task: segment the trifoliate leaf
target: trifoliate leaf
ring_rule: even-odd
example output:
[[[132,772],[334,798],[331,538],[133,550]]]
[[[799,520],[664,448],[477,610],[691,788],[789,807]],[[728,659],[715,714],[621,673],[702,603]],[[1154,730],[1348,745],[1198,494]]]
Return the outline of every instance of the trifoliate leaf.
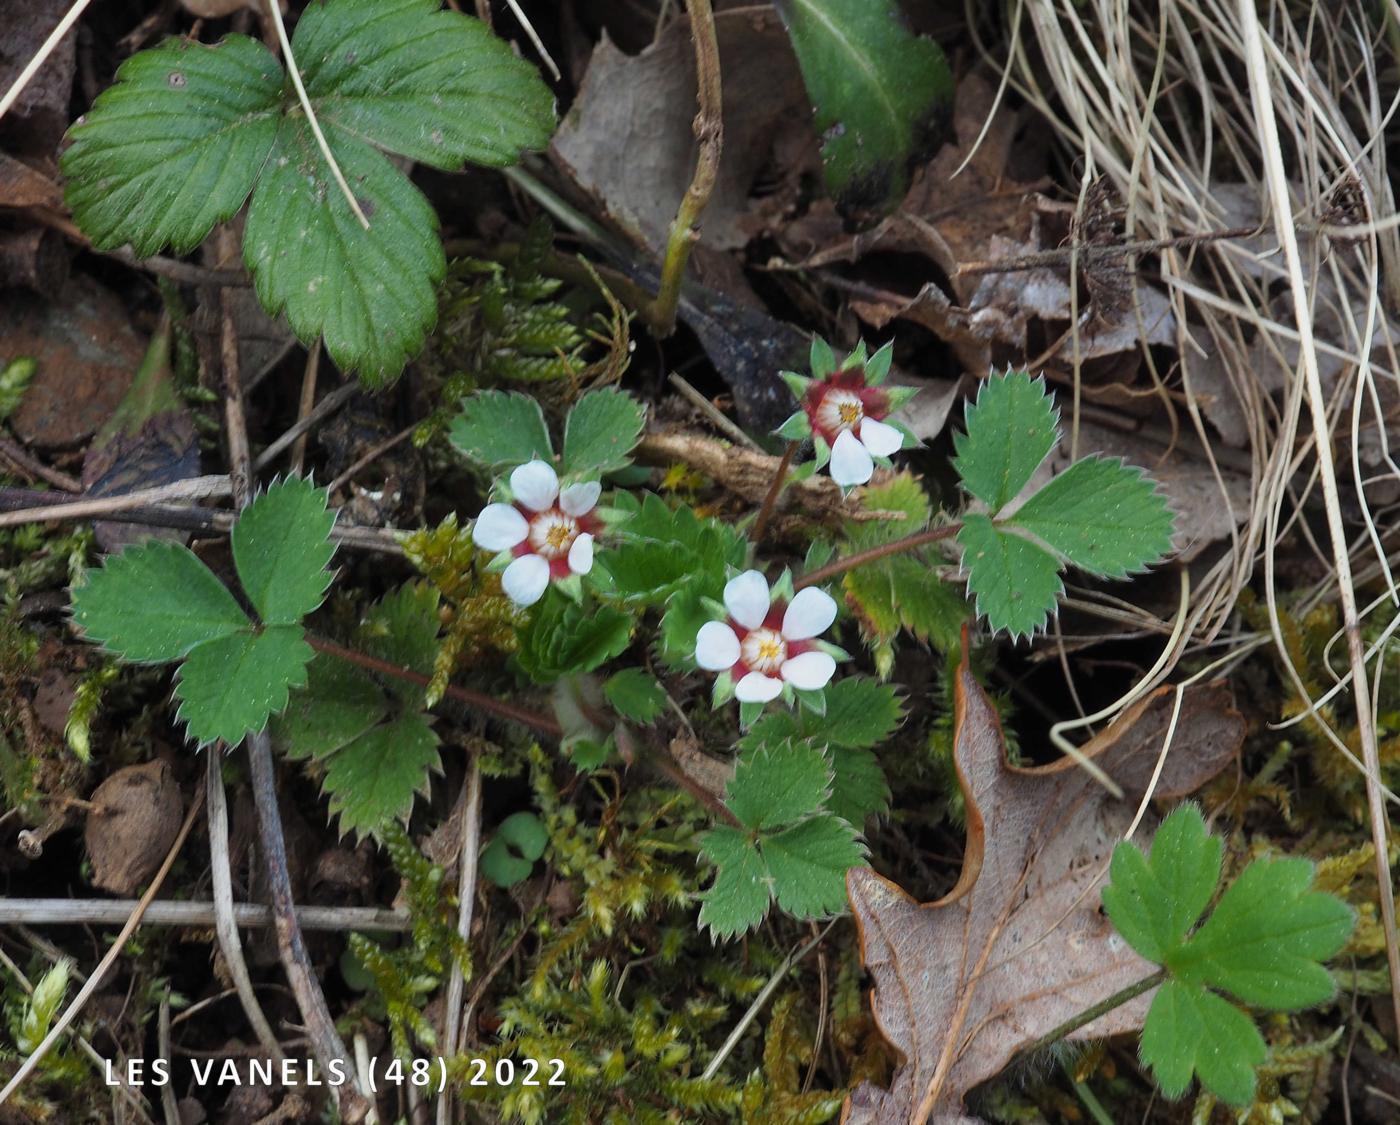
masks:
[[[247,628],[250,622],[230,592],[193,553],[181,545],[153,540],[109,558],[103,566],[87,571],[85,584],[72,590],[74,620],[89,638],[130,663],[156,663],[178,660],[202,643],[226,638]]]
[[[427,582],[408,582],[384,597],[366,613],[356,634],[357,644],[368,654],[427,676],[432,676],[438,652],[437,639],[440,627],[438,609],[441,595],[436,587]],[[422,707],[427,688],[406,680],[386,678],[385,687],[399,698],[405,706]]]
[[[1174,1098],[1186,1092],[1193,1070],[1200,1075],[1203,1084],[1220,1098],[1239,1107],[1251,1104],[1255,1089],[1255,1069],[1267,1058],[1267,1047],[1251,1017],[1222,998],[1202,989],[1173,980],[1161,985],[1146,1018],[1140,1042],[1140,1054],[1165,1095]]]
[[[975,596],[977,612],[986,617],[993,631],[1007,630],[1013,638],[1030,635],[1044,626],[1048,613],[1053,611],[1062,588],[1057,560],[1046,551],[1021,536],[998,529],[985,515],[967,515],[957,541],[964,549],[962,565],[968,577],[968,590]]]
[[[1103,905],[1117,930],[1141,956],[1159,964],[1182,942],[1209,903],[1221,876],[1222,842],[1209,834],[1199,809],[1189,804],[1178,807],[1158,828],[1148,859],[1139,849],[1126,841],[1115,848],[1110,865],[1110,883],[1102,892]]]
[[[1078,567],[1097,575],[1118,579],[1156,562],[1171,549],[1175,520],[1164,498],[1140,469],[1126,465],[1118,459],[1092,457],[1076,462],[1037,491],[1007,522],[1030,532]]]
[[[826,803],[827,810],[846,821],[858,830],[862,829],[869,816],[884,814],[888,810],[891,793],[886,777],[874,753],[870,750],[833,746],[829,748],[833,770],[831,794]]]
[[[437,218],[427,200],[387,158],[355,136],[323,123],[323,129],[344,175],[371,225],[367,231],[354,215],[303,117],[287,116],[280,125],[272,154],[249,207],[244,238],[244,256],[262,304],[274,315],[283,314],[304,343],[323,335],[326,350],[342,369],[356,372],[373,388],[389,385],[421,346],[437,315],[436,287],[446,273],[446,261],[437,232]]]
[[[1356,920],[1349,906],[1332,895],[1311,891],[1314,867],[1304,859],[1259,859],[1250,864],[1224,893],[1204,925],[1181,947],[1168,953],[1164,963],[1182,980],[1218,988],[1251,1005],[1277,1010],[1296,1010],[1322,1003],[1336,992],[1332,977],[1319,962],[1331,958],[1346,944]]]
[[[426,791],[430,774],[441,770],[437,736],[423,714],[406,713],[385,724],[374,727],[327,758],[323,789],[329,800],[330,811],[338,816],[341,833],[372,834],[389,820],[407,818],[416,794]]]
[[[664,711],[667,705],[667,694],[655,678],[640,668],[629,668],[615,674],[604,683],[603,690],[609,702],[616,711],[624,717],[640,723],[649,723]]]
[[[954,435],[956,457],[953,464],[966,490],[984,502],[994,515],[1020,492],[1057,442],[1057,412],[1042,379],[1032,379],[1024,372],[1011,372],[989,376],[982,384],[976,402],[967,407],[965,419],[966,432]]]
[[[326,568],[335,550],[329,538],[335,515],[327,508],[327,492],[294,475],[273,484],[243,511],[232,531],[231,545],[241,585],[263,621],[275,625],[295,623],[320,606],[332,577]]]
[[[630,642],[633,619],[621,611],[605,606],[584,609],[552,591],[521,635],[521,646],[515,657],[523,670],[538,683],[551,683],[565,675],[592,671],[624,650]]]
[[[330,124],[382,148],[427,165],[455,172],[466,161],[495,167],[515,163],[521,152],[543,149],[551,138],[554,121],[553,97],[532,66],[518,56],[483,23],[443,9],[437,0],[335,0],[307,6],[298,23],[293,46],[308,94],[323,126]]]
[[[815,127],[823,139],[822,155],[829,189],[845,207],[888,209],[902,197],[908,185],[910,164],[929,149],[939,131],[953,91],[952,75],[942,51],[934,41],[910,34],[895,0],[779,0],[777,7],[788,30],[815,113]]]
[[[482,851],[480,862],[482,872],[501,888],[512,887],[527,878],[542,855],[548,842],[548,832],[544,824],[535,814],[522,811],[510,815],[498,826],[491,841]]]
[[[672,510],[658,497],[649,493],[632,517],[618,527],[617,545],[600,553],[594,561],[608,576],[613,594],[638,605],[660,605],[679,592],[718,598],[732,568],[742,565],[747,548],[743,537],[730,525],[716,519],[699,517],[684,504]],[[693,648],[694,632],[685,642]]]
[[[644,408],[634,397],[614,388],[606,388],[585,393],[572,408],[564,425],[563,472],[570,474],[603,474],[623,468],[631,463],[629,455],[639,438],[645,417]]]
[[[819,748],[803,743],[786,742],[775,746],[763,746],[742,755],[726,788],[726,804],[743,823],[754,830],[764,830],[790,824],[821,808],[830,791],[832,771],[830,763]]]
[[[272,147],[281,111],[283,68],[261,42],[233,34],[214,47],[174,38],[130,58],[118,69],[115,84],[102,93],[69,133],[72,143],[60,160],[67,185],[65,198],[76,222],[99,250],[109,250],[129,242],[138,257],[148,257],[168,245],[181,255],[197,248],[215,224],[233,217],[247,199]]]
[[[821,814],[761,840],[761,852],[773,882],[774,894],[780,907],[796,917],[804,919],[827,916],[843,912],[847,907],[845,871],[864,862],[865,848],[858,840],[855,829],[842,818]]]
[[[825,689],[826,715],[817,716],[805,711],[774,711],[763,716],[739,742],[740,749],[747,752],[766,744],[775,745],[784,740],[796,738],[807,739],[819,745],[869,749],[884,742],[898,725],[902,716],[902,708],[894,688],[866,676],[847,676],[832,681]]]
[[[290,689],[306,683],[306,666],[314,654],[298,625],[275,625],[259,631],[246,630],[206,642],[192,650],[181,667],[175,695],[181,701],[177,716],[188,724],[188,735],[201,745],[220,740],[234,745],[247,735],[264,729],[270,715],[286,708]]]
[[[466,397],[449,429],[449,437],[453,445],[468,458],[490,468],[501,470],[539,459],[550,463],[553,453],[547,427],[538,401],[530,396],[514,392],[484,391]]]
[[[750,930],[762,920],[767,911],[771,896],[767,869],[754,844],[747,835],[727,825],[720,825],[705,833],[700,842],[701,851],[717,868],[713,885],[703,893],[699,919],[700,927],[710,929],[715,938],[727,938]]]
[[[304,688],[293,693],[285,711],[272,719],[271,729],[278,746],[292,759],[320,758],[332,753],[367,731],[386,716],[389,707],[384,694],[372,678],[359,668],[333,656],[319,652],[307,667],[307,680]]]

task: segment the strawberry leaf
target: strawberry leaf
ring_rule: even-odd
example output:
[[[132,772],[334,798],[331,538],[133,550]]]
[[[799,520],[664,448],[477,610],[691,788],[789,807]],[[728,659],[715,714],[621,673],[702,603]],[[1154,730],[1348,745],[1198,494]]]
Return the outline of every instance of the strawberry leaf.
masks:
[[[967,491],[984,502],[994,515],[1022,490],[1057,442],[1057,411],[1042,379],[1033,379],[1024,372],[1011,372],[989,376],[981,385],[977,400],[966,408],[965,433],[956,434],[954,467]]]
[[[729,826],[718,826],[705,834],[701,841],[701,851],[717,868],[713,884],[702,896],[699,923],[702,928],[708,928],[716,938],[726,938],[748,931],[759,923],[767,912],[771,896],[766,867],[754,844],[747,835]]]
[[[832,770],[826,757],[818,747],[789,742],[774,746],[763,746],[742,755],[726,788],[726,804],[745,825],[756,830],[764,830],[792,823],[820,809],[830,792]]]
[[[639,438],[645,417],[644,408],[635,398],[613,387],[589,392],[582,396],[570,412],[565,426],[563,456],[563,471],[570,474],[599,475],[624,468],[631,463],[629,455]]]
[[[375,833],[387,820],[407,818],[417,794],[427,792],[430,774],[441,770],[437,737],[422,714],[406,713],[361,735],[328,758],[323,785],[332,813],[339,817],[341,835],[352,832],[361,835]]]
[[[1256,1084],[1255,1069],[1267,1056],[1266,1044],[1250,1016],[1213,993],[1170,980],[1160,987],[1148,1012],[1140,1042],[1140,1055],[1167,1097],[1178,1097],[1187,1090],[1193,1070],[1199,1073],[1204,1085],[1225,1100],[1240,1107],[1252,1103]]]
[[[450,426],[449,437],[453,445],[468,458],[490,468],[504,470],[537,459],[552,462],[553,452],[547,427],[538,401],[530,396],[514,392],[482,391],[463,399],[461,409]]]
[[[963,548],[963,567],[968,577],[968,590],[975,596],[977,612],[986,617],[993,631],[1007,630],[1013,638],[1028,636],[1044,626],[1048,614],[1055,609],[1057,598],[1062,589],[1057,560],[1043,549],[1021,536],[1001,530],[984,515],[967,515],[957,541]]]
[[[232,549],[241,584],[262,620],[269,624],[293,624],[319,607],[333,576],[326,568],[335,550],[329,536],[335,516],[327,507],[327,492],[294,475],[272,485],[245,509],[231,533]]]
[[[858,841],[856,830],[842,818],[820,814],[762,840],[761,849],[771,875],[778,905],[801,920],[845,912],[847,906],[845,876],[849,868],[862,864],[866,848]]]
[[[270,715],[286,708],[290,689],[306,683],[306,666],[314,654],[298,625],[275,625],[257,632],[249,629],[201,644],[191,651],[181,667],[175,694],[180,701],[178,717],[187,723],[189,736],[202,746],[218,740],[234,745],[249,733],[263,729]]]

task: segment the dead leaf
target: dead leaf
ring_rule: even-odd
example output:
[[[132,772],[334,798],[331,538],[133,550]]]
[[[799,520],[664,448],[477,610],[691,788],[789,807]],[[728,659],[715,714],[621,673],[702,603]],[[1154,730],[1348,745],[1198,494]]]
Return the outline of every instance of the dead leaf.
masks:
[[[695,64],[688,19],[677,18],[667,25],[655,43],[635,56],[626,55],[605,36],[594,51],[577,98],[550,146],[551,157],[637,245],[657,254],[664,247],[669,227],[695,167],[695,143],[691,125],[696,112]],[[802,168],[796,164],[784,169],[779,184],[765,184],[762,200],[752,198],[758,176],[772,164],[772,151],[785,134],[801,133],[815,156],[807,101],[794,54],[776,13],[764,7],[719,12],[715,18],[723,78],[724,153],[715,188],[704,215],[701,244],[720,250],[741,246],[795,200]]]
[[[38,206],[60,213],[64,207],[62,191],[54,180],[40,171],[0,151],[0,207],[18,208]]]
[[[865,1083],[853,1090],[842,1119],[850,1125],[961,1121],[966,1092],[1001,1072],[1020,1049],[1086,1008],[1155,971],[1118,936],[1098,907],[1112,849],[1122,837],[1150,778],[1172,713],[1175,689],[1165,686],[1141,701],[1083,749],[1126,791],[1118,801],[1069,759],[1032,769],[1010,767],[997,715],[963,660],[957,678],[954,757],[967,807],[968,837],[961,878],[945,898],[922,905],[868,868],[853,868],[846,880],[866,966],[874,979],[873,1008],[882,1032],[904,1057],[887,1091]],[[1156,796],[1169,799],[1191,793],[1224,768],[1240,749],[1246,728],[1223,683],[1187,689]],[[1088,1024],[1073,1037],[1090,1039],[1139,1029],[1150,993]],[[1150,839],[1159,820],[1149,811],[1137,838]]]
[[[175,840],[183,817],[183,800],[169,765],[161,759],[141,765],[125,767],[110,775],[93,794],[85,831],[85,844],[92,863],[94,885],[117,895],[131,895],[155,873]]]

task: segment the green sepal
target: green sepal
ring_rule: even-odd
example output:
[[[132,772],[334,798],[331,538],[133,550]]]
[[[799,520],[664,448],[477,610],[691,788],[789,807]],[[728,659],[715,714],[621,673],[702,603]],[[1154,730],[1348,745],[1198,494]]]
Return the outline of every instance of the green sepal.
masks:
[[[727,704],[734,697],[736,685],[730,671],[724,671],[717,676],[713,686],[712,695],[712,708],[717,709]]]
[[[777,435],[791,441],[801,441],[811,436],[812,430],[809,418],[805,411],[799,410],[788,417],[780,427],[774,431]]]
[[[750,702],[740,702],[740,727],[747,730],[761,717],[765,707],[764,703]],[[789,690],[787,685],[784,686],[785,691]]]
[[[814,459],[811,463],[813,467],[812,472],[819,471],[829,463],[831,451],[830,446],[820,434],[815,434],[813,438],[814,448]]]
[[[824,716],[826,712],[826,698],[824,689],[810,690],[794,689],[793,692],[796,699],[801,706],[819,716]]]
[[[865,365],[865,378],[868,386],[877,386],[884,382],[888,376],[892,361],[892,353],[893,341],[888,341],[873,353]]]
[[[814,335],[809,349],[809,365],[815,379],[824,379],[830,376],[836,369],[836,361],[834,353],[827,341],[818,335]]]
[[[864,367],[867,362],[867,347],[865,342],[862,338],[848,355],[846,359],[841,365],[840,370],[844,371],[853,367]]]
[[[571,573],[568,577],[554,581],[554,586],[562,594],[574,603],[581,605],[583,598],[583,587],[581,575]]]
[[[790,570],[785,568],[778,578],[770,588],[771,599],[775,601],[779,600],[790,602],[794,596],[794,588],[793,577]]]
[[[803,401],[813,380],[791,371],[783,371],[779,373],[781,378],[799,403]]]

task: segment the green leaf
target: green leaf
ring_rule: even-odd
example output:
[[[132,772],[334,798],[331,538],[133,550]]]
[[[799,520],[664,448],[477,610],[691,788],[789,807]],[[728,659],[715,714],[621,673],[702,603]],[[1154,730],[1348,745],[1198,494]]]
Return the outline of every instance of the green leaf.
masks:
[[[522,152],[544,149],[553,135],[554,99],[535,69],[481,22],[443,9],[437,0],[334,0],[306,7],[297,26],[293,46],[309,96],[321,122],[423,164],[455,172],[464,161],[491,166],[514,164]]]
[[[1140,1043],[1140,1057],[1152,1070],[1157,1083],[1167,1097],[1176,1098],[1184,1093],[1195,1070],[1205,1086],[1223,1100],[1241,1107],[1252,1103],[1255,1089],[1255,1068],[1265,1060],[1268,1048],[1251,1018],[1228,1002],[1200,988],[1170,980],[1159,988],[1146,1019]]]
[[[819,745],[857,749],[874,747],[886,741],[898,725],[903,715],[901,704],[894,688],[866,676],[847,676],[832,681],[825,689],[826,715],[819,717],[807,712],[775,711],[763,716],[739,742],[740,750],[751,751],[765,744],[775,745],[790,738],[808,739]]]
[[[233,34],[214,47],[178,38],[132,56],[118,69],[115,85],[104,91],[69,133],[72,143],[60,161],[67,185],[65,197],[77,223],[100,251],[130,243],[137,257],[148,257],[169,244],[180,255],[196,249],[216,223],[229,219],[242,207],[263,167],[276,135],[284,76],[280,64],[259,41]]]
[[[449,437],[453,445],[468,458],[493,469],[503,470],[537,459],[552,462],[553,452],[544,416],[537,400],[530,396],[514,392],[482,391],[465,398],[449,429]]]
[[[779,906],[797,918],[806,919],[838,914],[846,910],[845,872],[864,861],[865,850],[852,826],[844,820],[831,815],[818,815],[761,840],[761,851],[773,881],[774,893]]]
[[[1110,884],[1103,889],[1102,898],[1109,917],[1121,935],[1142,957],[1160,964],[1180,945],[1208,905],[1220,878],[1222,842],[1209,834],[1199,810],[1190,804],[1180,806],[1162,822],[1153,841],[1150,860],[1131,842],[1120,842],[1113,852],[1110,869]]]
[[[205,642],[191,651],[181,667],[174,695],[181,701],[177,716],[187,723],[189,736],[201,745],[221,740],[233,746],[248,734],[263,730],[270,715],[286,708],[290,689],[306,684],[306,667],[314,654],[298,625],[275,625],[258,632],[246,630]]]
[[[73,618],[89,639],[131,663],[157,663],[178,660],[202,643],[226,638],[247,628],[250,622],[231,593],[193,553],[181,545],[153,540],[109,558],[102,567],[88,570],[85,584],[72,590]]]
[[[1182,947],[1169,953],[1164,963],[1182,980],[1206,984],[1228,992],[1247,1004],[1277,1010],[1297,1010],[1317,1005],[1335,995],[1335,982],[1320,962],[1333,956],[1346,944],[1356,922],[1351,908],[1333,895],[1311,891],[1313,865],[1304,859],[1260,859],[1250,864],[1226,891],[1204,925]]]
[[[381,721],[388,712],[388,704],[383,692],[371,677],[359,668],[333,656],[319,652],[308,666],[306,685],[293,694],[285,711],[272,719],[271,728],[274,739],[289,757],[295,759],[322,758],[345,746]]]
[[[231,540],[235,563],[243,589],[264,622],[275,625],[294,624],[320,606],[333,575],[326,569],[335,549],[329,538],[335,515],[327,507],[327,492],[293,475],[270,486],[243,511],[233,529]]]
[[[822,153],[828,187],[846,207],[889,209],[907,190],[910,163],[928,153],[942,126],[942,120],[954,91],[951,73],[941,48],[933,41],[910,34],[895,0],[779,0],[777,5],[793,43],[805,84],[815,108],[815,127],[823,139]]]
[[[1022,536],[1002,531],[983,515],[967,515],[957,541],[964,548],[963,567],[968,577],[968,590],[975,596],[977,612],[986,617],[993,631],[1007,630],[1013,638],[1029,636],[1044,626],[1048,612],[1053,611],[1062,588],[1057,559]]]
[[[1057,411],[1042,379],[1032,379],[1024,372],[1011,372],[990,376],[982,383],[976,402],[967,407],[965,419],[966,432],[954,435],[955,454],[954,467],[967,491],[985,503],[994,515],[1020,492],[1057,442]]]
[[[862,829],[867,819],[873,815],[882,815],[888,810],[891,794],[886,777],[875,754],[869,750],[835,746],[829,749],[833,770],[832,791],[827,801],[827,810],[842,818],[858,830]]]
[[[592,671],[608,660],[620,654],[630,643],[633,619],[625,613],[607,606],[595,606],[586,610],[552,591],[521,635],[521,646],[515,657],[523,670],[538,683],[551,683],[564,675]]]
[[[756,830],[766,830],[795,822],[821,808],[830,791],[832,772],[829,762],[820,749],[806,744],[789,742],[776,746],[762,746],[741,756],[726,789],[726,804],[745,825]]]
[[[901,624],[918,639],[932,643],[941,653],[955,652],[960,644],[961,630],[968,617],[966,600],[957,588],[940,577],[936,568],[910,555],[899,555],[888,559],[892,603]]]
[[[366,613],[356,633],[357,644],[370,655],[430,677],[433,673],[438,650],[440,592],[428,582],[418,581],[405,583],[382,599]],[[385,687],[406,705],[417,709],[423,705],[427,688],[406,680],[385,678]]]
[[[328,758],[322,787],[329,800],[330,811],[339,818],[341,835],[352,832],[361,835],[376,833],[387,821],[407,819],[416,794],[427,792],[430,774],[441,770],[437,737],[425,716],[410,712],[368,731]]]
[[[527,878],[542,855],[548,842],[548,832],[543,822],[534,813],[524,811],[510,814],[498,827],[492,839],[482,853],[480,863],[482,872],[500,887],[511,887]]]
[[[323,335],[326,350],[342,370],[357,372],[372,387],[390,384],[421,346],[437,315],[436,287],[446,273],[446,261],[437,232],[437,217],[421,192],[382,154],[354,135],[323,123],[323,130],[342,171],[371,226],[366,231],[352,211],[303,117],[290,115],[282,121],[271,156],[248,209],[243,254],[263,306],[274,315],[284,314],[299,338],[308,343]]]
[[[585,393],[571,409],[565,425],[563,456],[563,471],[568,474],[600,475],[624,468],[631,463],[629,455],[639,439],[645,417],[644,408],[634,397],[614,388],[606,388]]]
[[[699,923],[702,928],[708,928],[715,938],[727,938],[750,930],[762,920],[767,911],[771,896],[767,869],[753,842],[743,833],[727,825],[720,825],[704,834],[700,842],[701,851],[717,868],[714,884],[702,894]]]
[[[629,668],[617,673],[605,682],[603,689],[608,701],[616,711],[624,717],[640,723],[649,723],[664,711],[667,705],[667,694],[655,678],[640,668]]]
[[[1171,548],[1175,520],[1163,496],[1156,490],[1153,482],[1139,468],[1127,466],[1120,459],[1091,457],[1076,462],[1037,491],[1008,522],[1025,529],[1077,566],[1102,577],[1121,578],[1160,560]]]

